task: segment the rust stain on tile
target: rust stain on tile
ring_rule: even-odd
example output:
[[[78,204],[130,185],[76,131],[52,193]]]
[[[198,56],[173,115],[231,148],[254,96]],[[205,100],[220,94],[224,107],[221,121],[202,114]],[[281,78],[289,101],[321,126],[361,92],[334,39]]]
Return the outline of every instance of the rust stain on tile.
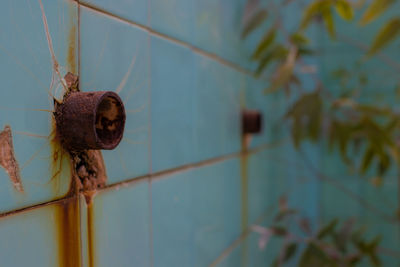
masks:
[[[241,206],[241,212],[242,216],[241,217],[241,221],[242,231],[246,231],[246,230],[248,226],[248,147],[248,137],[249,136],[245,135],[242,138],[242,154],[240,158],[241,176],[241,197],[242,201]]]
[[[68,3],[69,24],[68,43],[66,62],[67,62],[67,70],[72,73],[77,73],[77,31],[78,27],[77,23],[78,19],[78,8],[76,4],[74,3]]]
[[[241,227],[242,233],[246,232],[248,227],[248,147],[250,140],[250,135],[244,134],[242,137],[242,145],[240,161],[241,177]],[[247,266],[248,253],[247,244],[248,243],[244,242],[241,252],[242,254],[241,261],[241,266]]]
[[[68,37],[68,43],[67,62],[69,71],[73,73],[77,73],[76,64],[76,27],[74,22],[72,22],[71,25]]]
[[[15,157],[14,149],[13,145],[11,127],[6,125],[3,130],[0,134],[0,164],[4,169],[7,173],[15,189],[19,192],[24,192],[23,186],[21,181],[19,165]]]
[[[63,148],[57,134],[56,128],[56,124],[54,118],[52,118],[52,131],[49,137],[50,141],[51,157],[51,166],[50,164],[51,172],[51,177],[50,181],[52,184],[55,192],[59,192],[60,188],[60,182],[62,174],[70,175],[71,171],[70,156],[68,152]],[[73,182],[71,186],[72,189]]]
[[[94,223],[94,218],[93,203],[89,203],[88,205],[87,212],[87,219],[88,239],[88,253],[89,267],[93,267],[96,266],[95,259],[95,243],[96,243],[94,239],[95,234]]]
[[[74,198],[64,200],[57,204],[56,215],[57,225],[58,229],[59,259],[59,267],[78,267],[82,266],[81,243],[80,211],[79,196],[72,197]]]

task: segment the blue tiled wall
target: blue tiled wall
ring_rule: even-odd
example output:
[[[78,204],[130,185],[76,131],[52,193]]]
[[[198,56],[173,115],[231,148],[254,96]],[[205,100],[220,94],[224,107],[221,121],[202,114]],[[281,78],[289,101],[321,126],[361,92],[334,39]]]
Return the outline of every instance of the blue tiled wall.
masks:
[[[273,202],[271,186],[278,187],[285,184],[269,179],[266,152],[249,156],[246,160],[240,154],[242,147],[240,117],[243,107],[262,109],[265,116],[274,121],[267,98],[259,93],[261,84],[249,74],[249,48],[238,35],[244,1],[158,1],[154,0],[114,1],[91,0],[78,2],[63,0],[30,1],[27,5],[13,1],[6,1],[1,12],[2,25],[10,25],[0,35],[0,67],[7,78],[2,85],[8,96],[0,98],[1,126],[11,125],[17,161],[20,163],[24,193],[17,192],[5,171],[1,172],[0,232],[13,239],[1,246],[2,266],[55,266],[60,265],[101,266],[206,266],[214,263]],[[120,146],[113,151],[102,151],[108,178],[105,188],[97,190],[90,203],[83,197],[75,198],[69,193],[71,177],[68,155],[54,153],[54,126],[52,122],[53,96],[61,100],[62,88],[58,75],[62,77],[68,72],[79,74],[81,91],[102,90],[117,91],[124,102],[127,113],[126,130]],[[250,148],[256,149],[278,139],[267,127],[265,133],[251,141]],[[263,259],[254,257],[252,265],[262,264]],[[59,74],[52,70],[58,64]],[[46,33],[45,20],[48,24],[48,37]],[[52,61],[52,49],[57,64]],[[255,249],[254,253],[268,254]],[[256,242],[256,235],[252,235],[252,242]],[[255,248],[256,244],[248,244],[249,248]]]
[[[263,95],[267,83],[251,75],[254,65],[248,59],[259,33],[244,41],[240,40],[241,14],[246,0],[86,0],[78,2],[70,0],[42,0],[50,38],[61,76],[69,72],[79,74],[81,91],[110,90],[118,92],[125,104],[127,113],[126,130],[120,146],[113,151],[102,151],[108,176],[107,184],[93,193],[92,203],[82,196],[75,198],[70,192],[71,177],[70,164],[67,155],[54,152],[53,95],[59,96],[62,88],[55,73],[39,1],[22,2],[6,0],[0,12],[1,25],[7,25],[0,33],[0,71],[3,75],[0,103],[0,128],[10,124],[24,192],[17,192],[5,171],[0,169],[0,234],[6,242],[0,242],[0,266],[66,266],[64,261],[69,258],[78,266],[155,266],[159,267],[194,266],[267,266],[274,260],[281,243],[272,238],[264,251],[258,247],[258,234],[249,230],[253,224],[268,225],[281,196],[288,195],[289,205],[300,209],[315,225],[334,216],[359,215],[379,233],[374,217],[330,185],[319,182],[305,166],[302,156],[293,148],[283,117],[288,102],[283,94]],[[330,82],[330,72],[339,63],[339,56],[354,62],[356,52],[347,47],[330,46],[316,27],[310,30],[318,42],[315,46],[323,52],[318,60],[309,61],[319,66],[319,74],[326,84]],[[321,150],[310,145],[303,148],[311,162],[338,179],[346,175],[345,187],[358,194],[374,194],[374,190],[347,174],[335,155],[330,158],[321,158]],[[265,118],[263,134],[252,137],[248,145],[249,152],[245,154],[241,135],[240,114],[243,108],[259,109]],[[398,241],[390,234],[399,230],[389,224],[384,233],[388,246],[398,246]],[[286,12],[296,13],[299,3],[293,0]],[[369,72],[376,71],[376,66],[372,63],[363,67]],[[389,182],[380,194],[394,191]],[[284,27],[293,28],[293,18],[286,21]]]

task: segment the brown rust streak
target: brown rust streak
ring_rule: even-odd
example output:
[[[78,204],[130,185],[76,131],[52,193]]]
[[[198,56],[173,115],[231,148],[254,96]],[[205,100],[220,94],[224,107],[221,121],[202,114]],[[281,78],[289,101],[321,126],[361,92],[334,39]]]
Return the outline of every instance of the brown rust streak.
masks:
[[[5,125],[4,130],[0,134],[0,165],[4,168],[8,175],[15,189],[19,192],[24,192],[23,186],[21,181],[19,165],[15,157],[14,149],[12,139],[12,134],[10,125]]]
[[[71,180],[70,189],[67,195],[68,198],[57,203],[56,216],[58,229],[59,257],[59,267],[78,267],[82,266],[81,220],[80,201],[79,194],[82,190],[88,202],[88,223],[89,253],[90,267],[94,266],[94,252],[92,220],[92,208],[90,204],[92,197],[95,194],[91,191],[86,192],[85,184],[79,178],[76,158],[68,151],[61,144],[58,131],[53,117],[52,125],[53,129],[49,138],[51,142],[52,156],[51,162],[52,166],[52,180],[58,181],[63,172],[63,168],[71,168]],[[76,61],[77,27],[76,23],[78,16],[75,5],[69,5],[70,25],[68,38],[67,63],[67,68],[69,72],[64,78],[66,82],[65,87],[67,95],[72,91],[79,91],[79,81],[78,76],[74,75],[77,71]],[[88,151],[85,155],[85,167],[90,170],[95,170],[97,179],[93,191],[98,187],[105,184],[106,177],[103,159],[100,151]],[[55,58],[47,28],[47,22],[42,8],[44,22],[49,42],[49,48],[52,54],[54,63],[55,70],[58,74],[58,64]],[[68,167],[64,162],[69,162]],[[79,158],[80,162],[83,159]]]
[[[248,159],[249,153],[248,148],[249,142],[250,144],[251,135],[245,134],[242,137],[242,147],[240,160],[241,178],[241,227],[242,233],[246,233],[248,226]],[[242,253],[242,258],[241,266],[247,266],[248,252],[247,244],[248,243],[244,242],[241,253]]]
[[[52,127],[53,129],[49,137],[50,141],[51,155],[51,177],[50,181],[54,186],[55,193],[59,191],[60,179],[62,174],[66,169],[64,168],[71,168],[71,164],[66,165],[65,163],[69,162],[69,154],[62,146],[57,135],[56,126],[54,118],[52,118]],[[72,188],[74,183],[71,183],[70,192]]]
[[[70,26],[68,38],[67,62],[69,71],[73,73],[77,73],[76,64],[76,46],[77,30],[76,25],[77,15],[75,11],[76,9],[75,5],[70,4],[69,8],[70,20]]]
[[[96,266],[95,259],[95,246],[94,235],[95,231],[94,226],[94,215],[93,204],[89,203],[87,207],[87,219],[88,239],[88,253],[89,267],[93,267]]]
[[[65,200],[57,204],[56,216],[58,224],[59,256],[59,267],[78,267],[82,266],[81,261],[81,243],[80,212],[80,208],[79,197],[75,195],[75,197]]]

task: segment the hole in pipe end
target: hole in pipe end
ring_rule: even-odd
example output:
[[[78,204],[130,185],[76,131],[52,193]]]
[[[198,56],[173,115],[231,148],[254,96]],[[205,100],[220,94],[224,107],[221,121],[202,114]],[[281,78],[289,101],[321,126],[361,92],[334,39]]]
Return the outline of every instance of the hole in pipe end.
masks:
[[[263,124],[263,117],[260,111],[256,110],[243,110],[242,113],[242,133],[245,134],[258,134],[262,132]]]
[[[118,95],[112,92],[106,92],[100,100],[96,108],[95,125],[95,132],[97,137],[97,141],[102,148],[103,149],[114,149],[120,142],[123,136],[125,121],[125,112],[123,104],[121,100]]]
[[[122,139],[123,135],[126,117],[124,106],[122,101],[116,93],[109,91],[98,91],[96,92],[72,92],[67,95],[60,104],[56,104],[54,114],[57,126],[57,135],[60,139],[63,146],[70,151],[98,150],[102,149],[109,150],[113,149],[119,144]]]

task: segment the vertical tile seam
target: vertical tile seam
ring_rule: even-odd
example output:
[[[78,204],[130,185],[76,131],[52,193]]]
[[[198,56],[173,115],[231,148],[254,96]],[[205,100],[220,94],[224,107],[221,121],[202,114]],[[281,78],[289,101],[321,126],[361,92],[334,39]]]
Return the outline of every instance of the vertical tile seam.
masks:
[[[81,38],[81,14],[80,9],[81,7],[80,0],[77,0],[77,7],[78,17],[77,21],[78,27],[78,77],[80,77],[81,73]]]
[[[150,29],[151,21],[151,0],[147,0],[147,25]]]
[[[150,262],[150,266],[153,267],[154,265],[154,258],[153,247],[154,249],[153,240],[153,231],[152,200],[152,177],[151,175],[153,171],[152,168],[152,129],[151,125],[152,125],[151,121],[152,113],[152,100],[151,95],[152,97],[151,69],[152,64],[151,61],[152,57],[151,44],[151,37],[149,33],[147,33],[148,55],[148,113],[148,150],[149,172],[148,188],[149,192],[149,219],[150,223],[149,228],[149,236]],[[150,3],[150,0],[147,1]]]
[[[198,132],[196,128],[197,125],[198,127],[198,117],[197,115],[199,102],[195,100],[200,98],[196,97],[198,96],[198,92],[199,88],[198,89],[199,61],[198,56],[192,51],[191,50],[193,78],[193,82],[192,86],[193,90],[191,96],[192,105],[191,106],[192,116],[192,120],[193,124],[192,129],[193,147],[194,145],[193,154],[193,160],[195,161],[199,159],[200,158],[199,147]]]
[[[84,261],[85,260],[87,255],[84,255],[86,251],[84,248],[84,245],[83,240],[84,236],[83,229],[82,212],[87,212],[87,209],[83,206],[82,205],[82,199],[80,194],[78,193],[76,197],[77,197],[78,205],[79,208],[78,213],[78,223],[77,227],[79,227],[80,257],[81,263],[80,261],[81,266],[85,266],[86,265]],[[77,0],[77,24],[78,30],[77,28],[78,40],[78,49],[77,53],[78,61],[78,76],[80,79],[81,75],[81,11],[81,7],[80,0]],[[91,230],[86,227],[87,232]],[[84,211],[82,211],[82,208],[84,208]]]

